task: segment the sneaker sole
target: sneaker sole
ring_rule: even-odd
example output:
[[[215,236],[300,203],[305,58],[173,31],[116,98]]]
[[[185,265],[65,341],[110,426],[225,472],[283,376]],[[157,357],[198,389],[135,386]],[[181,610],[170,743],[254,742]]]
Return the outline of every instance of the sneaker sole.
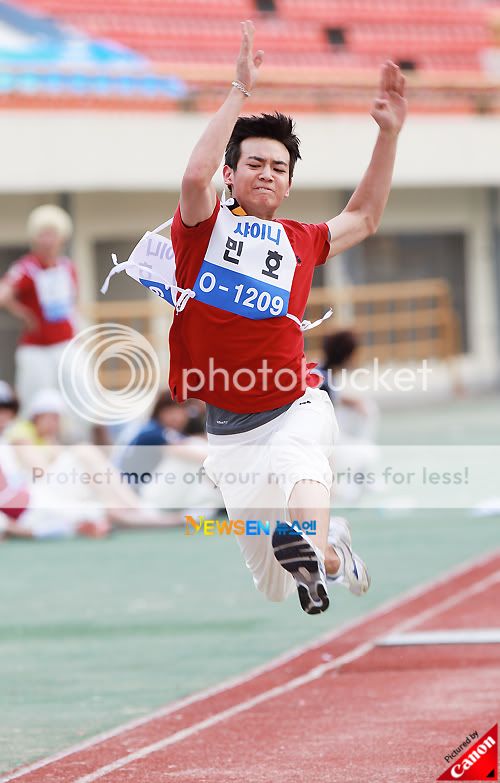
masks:
[[[329,606],[329,599],[318,564],[318,557],[313,548],[301,535],[275,532],[272,538],[272,543],[274,554],[280,565],[292,575],[297,584],[299,599],[303,611],[309,614],[318,614],[327,610]]]

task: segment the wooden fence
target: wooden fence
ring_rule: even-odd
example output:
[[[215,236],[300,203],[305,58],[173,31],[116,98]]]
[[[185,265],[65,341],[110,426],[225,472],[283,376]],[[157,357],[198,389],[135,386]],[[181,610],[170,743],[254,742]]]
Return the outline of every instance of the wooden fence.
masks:
[[[320,317],[329,307],[333,307],[333,316],[311,331],[305,333],[306,353],[315,359],[320,356],[323,337],[337,329],[354,328],[361,338],[362,344],[360,359],[361,364],[376,358],[382,363],[420,360],[424,358],[447,359],[459,353],[460,345],[457,317],[453,309],[449,284],[445,279],[423,279],[414,281],[363,285],[339,288],[316,288],[311,291],[306,316],[311,322]]]
[[[459,333],[456,314],[453,309],[448,281],[441,279],[424,279],[416,281],[365,285],[340,288],[313,288],[305,316],[312,321],[322,316],[329,307],[333,307],[334,315],[312,331],[305,332],[306,355],[312,359],[320,359],[322,352],[323,337],[337,329],[354,327],[361,337],[360,363],[364,364],[377,357],[380,363],[412,361],[425,358],[448,359],[460,352]],[[172,314],[171,308],[153,295],[144,300],[92,303],[83,308],[86,318],[93,323],[117,322],[134,328],[150,341],[157,353],[166,385],[166,369],[168,350],[168,327]],[[101,382],[109,388],[117,388],[128,382],[130,371],[124,363],[114,366],[108,362],[102,366]]]
[[[101,301],[84,304],[81,308],[82,314],[89,324],[95,324],[118,323],[136,330],[151,343],[160,363],[161,381],[161,387],[166,389],[168,373],[168,331],[172,316],[172,309],[157,297],[150,294],[147,299],[120,301]],[[111,358],[100,365],[100,381],[107,388],[112,389],[123,388],[128,384],[131,377],[131,367],[123,360]],[[110,345],[105,345],[108,350]]]

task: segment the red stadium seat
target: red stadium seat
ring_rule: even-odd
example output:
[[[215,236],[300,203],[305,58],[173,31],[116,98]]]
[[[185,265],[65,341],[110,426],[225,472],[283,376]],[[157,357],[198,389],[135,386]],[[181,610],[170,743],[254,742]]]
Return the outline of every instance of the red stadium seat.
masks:
[[[353,74],[375,81],[375,72],[385,58],[411,63],[424,79],[430,74],[444,73],[446,81],[475,73],[480,82],[482,51],[495,45],[491,14],[495,10],[500,14],[500,0],[275,0],[276,12],[257,13],[255,0],[144,0],[110,0],[104,5],[101,0],[17,0],[18,5],[56,17],[95,38],[111,39],[140,53],[156,63],[158,68],[178,75],[196,90],[196,108],[215,107],[228,83],[238,48],[238,21],[250,17],[256,21],[256,47],[265,49],[266,64],[273,73],[285,75],[303,70],[303,77],[297,76],[298,85],[312,78],[310,90],[290,91],[287,104],[300,106],[302,111],[338,111],[347,106],[352,110],[367,111],[367,93],[352,91],[331,91],[328,80],[345,72],[348,84]],[[461,95],[451,92],[445,95],[431,86],[412,96],[412,109],[417,111],[424,106],[430,111],[475,111],[474,98],[463,89]],[[259,105],[272,106],[277,92],[262,90]],[[314,72],[323,88],[321,95],[314,86]],[[490,101],[490,111],[499,112],[497,99]],[[283,79],[282,89],[287,92],[290,76]]]
[[[238,48],[235,32],[239,18],[258,18],[256,44],[266,50],[266,61],[278,64],[299,63],[350,68],[365,68],[385,57],[414,60],[418,68],[429,70],[435,68],[480,70],[480,51],[492,42],[487,20],[490,9],[499,6],[499,2],[484,0],[276,0],[277,14],[257,14],[253,0],[165,0],[145,0],[138,6],[136,0],[111,0],[103,7],[102,0],[21,0],[21,4],[60,17],[93,36],[113,39],[156,60],[167,62],[228,62]],[[334,46],[328,42],[327,28],[343,29],[344,44]]]

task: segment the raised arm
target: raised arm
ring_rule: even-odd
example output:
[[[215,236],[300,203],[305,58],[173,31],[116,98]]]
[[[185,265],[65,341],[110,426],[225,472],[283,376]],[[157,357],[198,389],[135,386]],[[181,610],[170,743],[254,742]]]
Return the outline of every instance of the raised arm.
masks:
[[[193,150],[183,177],[181,188],[180,206],[182,219],[187,226],[194,226],[211,216],[215,205],[216,193],[212,180],[220,164],[230,137],[246,96],[242,89],[232,86],[226,99],[209,124]],[[263,61],[263,53],[260,49],[253,56],[253,47],[254,27],[251,21],[241,22],[241,46],[237,61],[235,79],[246,92],[250,93],[256,81],[258,69]]]
[[[397,65],[388,61],[382,66],[379,93],[375,100],[371,114],[379,126],[379,132],[370,163],[362,179],[342,213],[327,222],[331,237],[331,247],[329,258],[359,243],[376,231],[380,223],[388,198],[391,186],[398,136],[407,114],[407,102],[404,96],[405,80]]]

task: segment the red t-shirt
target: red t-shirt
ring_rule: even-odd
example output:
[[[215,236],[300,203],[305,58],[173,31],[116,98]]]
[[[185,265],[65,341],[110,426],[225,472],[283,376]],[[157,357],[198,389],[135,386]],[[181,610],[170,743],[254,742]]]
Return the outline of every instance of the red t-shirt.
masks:
[[[194,297],[181,313],[175,313],[170,333],[170,387],[173,397],[181,401],[188,397],[196,397],[208,403],[236,413],[248,413],[270,410],[290,403],[302,395],[306,384],[303,334],[298,324],[286,316],[257,320],[252,320],[198,301]],[[297,260],[290,296],[288,311],[302,320],[311,286],[314,269],[325,262],[330,249],[329,234],[327,223],[306,224],[290,220],[278,220],[285,230]],[[218,199],[212,216],[195,227],[187,227],[183,224],[178,206],[172,223],[171,237],[175,254],[177,284],[183,288],[193,288],[207,249],[220,207]],[[191,384],[197,384],[195,370],[199,370],[204,379],[212,379],[199,390],[185,392],[184,373],[191,371],[187,376]],[[233,382],[234,375],[240,368],[247,368],[253,372],[257,381],[246,392],[237,387],[250,384],[250,376],[242,374]],[[213,368],[227,370],[226,375],[210,371],[210,358]],[[259,372],[265,358],[270,372]]]
[[[42,271],[50,267],[45,267],[34,254],[28,254],[12,264],[5,276],[5,280],[12,285],[17,300],[31,311],[36,318],[39,325],[37,329],[33,330],[24,329],[19,340],[19,345],[32,345],[45,346],[55,344],[69,340],[74,336],[75,330],[72,315],[53,320],[49,320],[44,313],[35,284],[35,277],[38,270]],[[77,289],[77,279],[75,265],[67,258],[63,257],[57,260],[56,266],[67,270],[72,290],[71,294],[73,303],[76,299]]]

